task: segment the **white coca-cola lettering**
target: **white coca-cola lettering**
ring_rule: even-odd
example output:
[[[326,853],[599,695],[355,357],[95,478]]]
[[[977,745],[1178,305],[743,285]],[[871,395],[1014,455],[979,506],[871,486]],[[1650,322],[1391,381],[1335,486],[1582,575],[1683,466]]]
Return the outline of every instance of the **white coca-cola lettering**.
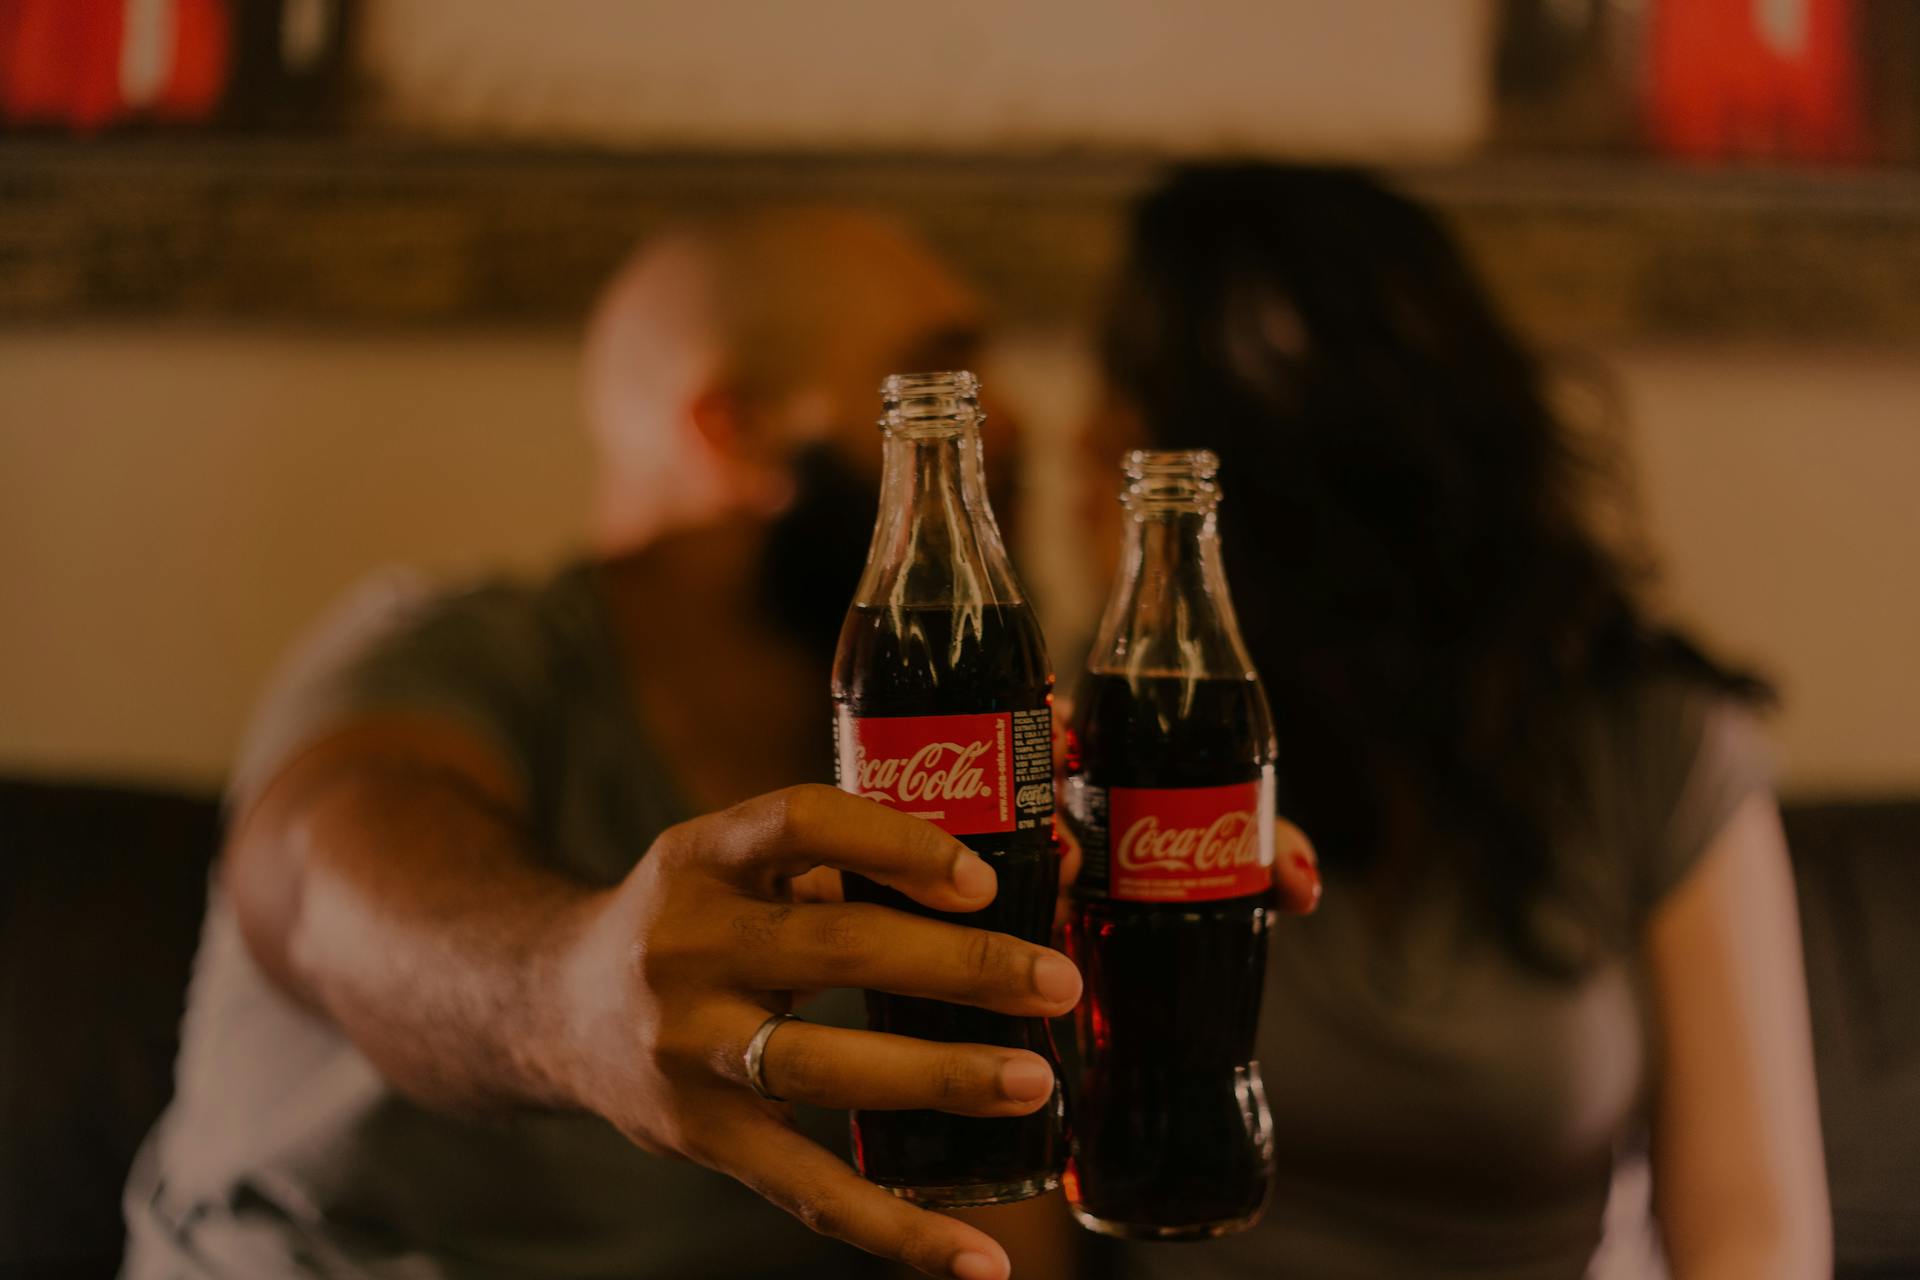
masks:
[[[993,748],[991,739],[969,743],[927,742],[910,756],[869,758],[862,754],[857,759],[857,785],[860,793],[868,798],[906,803],[946,800],[964,800],[992,795],[984,770],[975,763]]]
[[[1163,828],[1158,815],[1145,815],[1136,820],[1122,834],[1115,850],[1120,869],[1133,872],[1166,871],[1196,872],[1221,871],[1260,864],[1258,825],[1253,811],[1239,810],[1220,814],[1205,826]]]

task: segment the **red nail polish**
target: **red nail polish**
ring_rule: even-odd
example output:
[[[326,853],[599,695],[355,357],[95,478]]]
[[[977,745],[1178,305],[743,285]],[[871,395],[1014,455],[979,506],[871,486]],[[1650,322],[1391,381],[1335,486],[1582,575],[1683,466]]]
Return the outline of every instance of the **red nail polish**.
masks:
[[[1309,880],[1312,904],[1317,904],[1321,896],[1322,890],[1321,876],[1316,864],[1304,852],[1296,851],[1291,855],[1292,866]]]

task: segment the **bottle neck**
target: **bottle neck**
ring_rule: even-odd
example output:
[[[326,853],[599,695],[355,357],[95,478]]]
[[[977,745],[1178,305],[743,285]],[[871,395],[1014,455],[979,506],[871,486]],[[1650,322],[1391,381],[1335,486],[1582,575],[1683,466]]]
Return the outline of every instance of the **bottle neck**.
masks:
[[[1121,567],[1095,642],[1090,665],[1096,670],[1132,676],[1159,676],[1247,678],[1254,672],[1237,625],[1222,564],[1217,524],[1211,503],[1130,502],[1123,537]]]
[[[886,424],[879,511],[866,568],[854,599],[857,605],[907,607],[956,604],[1018,603],[1022,599],[987,496],[976,416],[963,412],[956,415]]]

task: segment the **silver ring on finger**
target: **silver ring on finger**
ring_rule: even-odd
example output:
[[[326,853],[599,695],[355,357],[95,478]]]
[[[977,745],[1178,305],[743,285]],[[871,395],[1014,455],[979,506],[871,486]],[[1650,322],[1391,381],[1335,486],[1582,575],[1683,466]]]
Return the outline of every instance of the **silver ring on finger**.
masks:
[[[778,1103],[786,1101],[768,1088],[764,1078],[764,1058],[767,1044],[774,1032],[785,1022],[799,1020],[796,1014],[783,1012],[770,1015],[759,1027],[747,1044],[744,1055],[745,1074],[750,1087],[761,1099]]]

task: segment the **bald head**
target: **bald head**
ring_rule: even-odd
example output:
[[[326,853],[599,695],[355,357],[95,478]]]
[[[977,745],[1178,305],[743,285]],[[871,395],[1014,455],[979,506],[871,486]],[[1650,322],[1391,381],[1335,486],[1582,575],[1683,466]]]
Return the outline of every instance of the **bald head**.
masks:
[[[875,387],[886,372],[969,365],[979,336],[980,307],[976,296],[924,245],[892,221],[844,209],[790,209],[724,217],[673,227],[648,240],[609,285],[589,321],[583,367],[583,405],[600,467],[595,533],[603,551],[617,554],[668,528],[712,519],[756,502],[780,486],[783,470],[802,446],[827,442],[857,458],[871,455]]]

